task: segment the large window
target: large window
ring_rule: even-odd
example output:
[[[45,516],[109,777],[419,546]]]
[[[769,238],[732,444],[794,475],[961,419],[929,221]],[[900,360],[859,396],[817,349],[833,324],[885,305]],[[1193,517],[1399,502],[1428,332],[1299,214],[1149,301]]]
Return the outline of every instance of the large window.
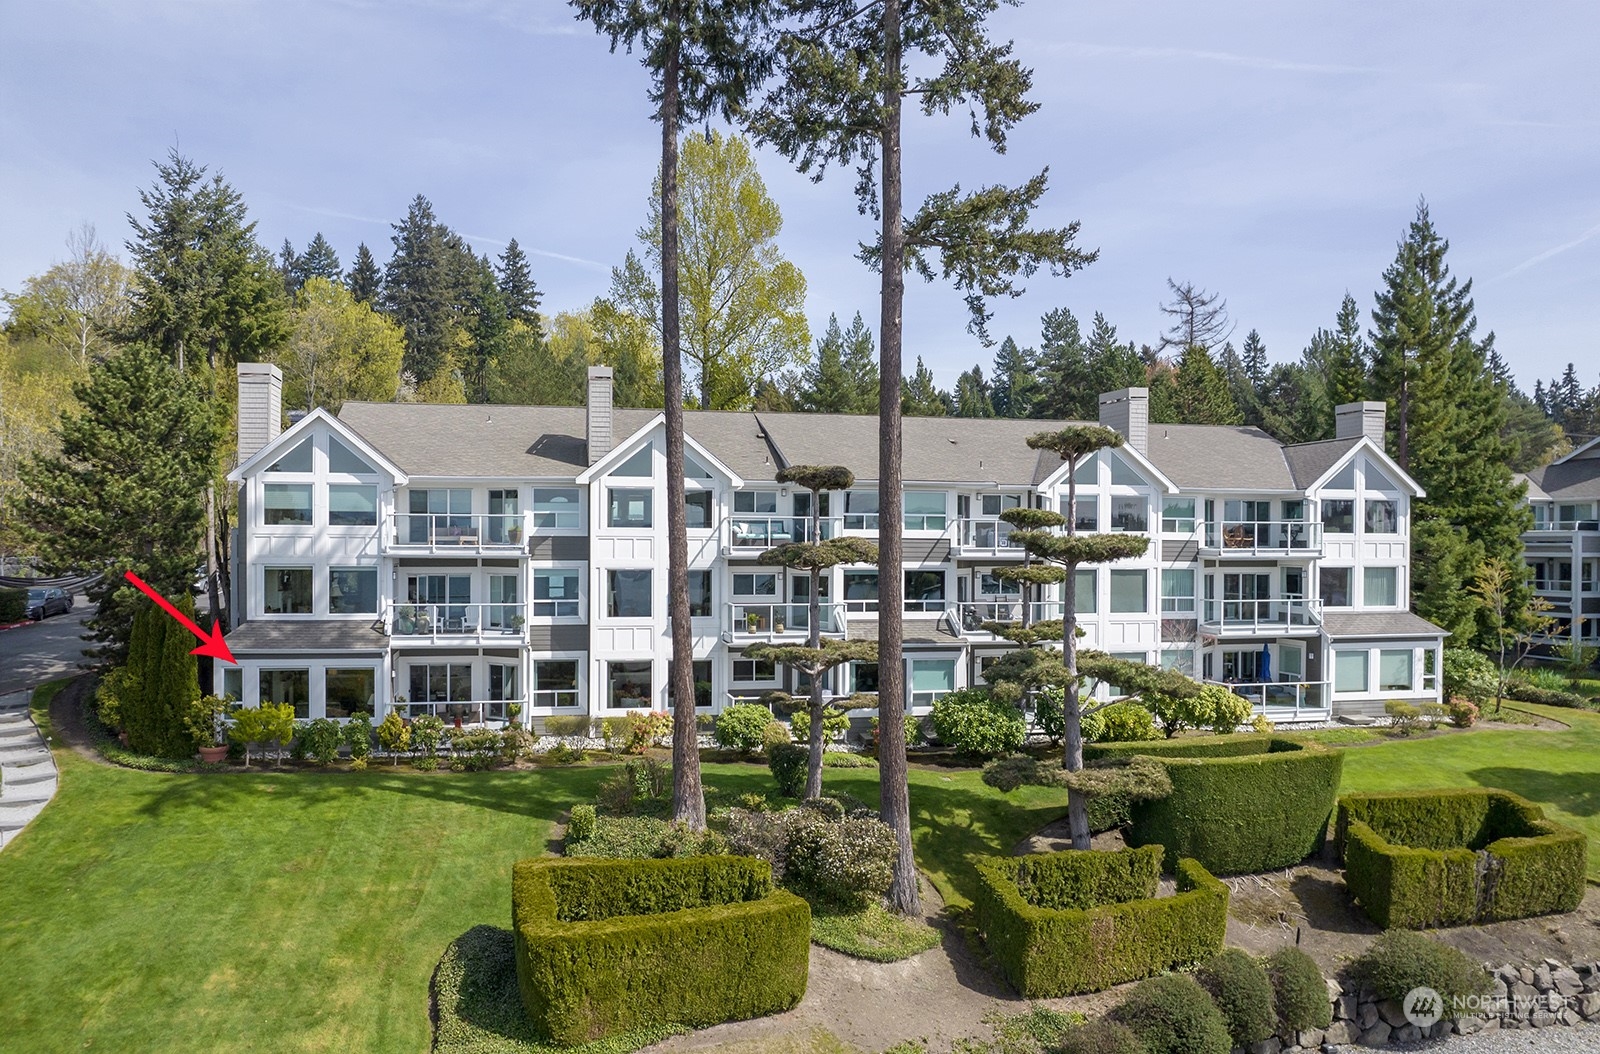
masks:
[[[496,489],[488,490],[488,515],[486,523],[489,542],[496,544],[520,541],[522,522],[519,505],[520,496],[517,489]]]
[[[903,497],[903,521],[906,530],[915,530],[942,531],[946,526],[947,507],[946,496],[943,492],[919,491],[907,491]]]
[[[1175,533],[1184,534],[1193,533],[1195,529],[1195,498],[1169,498],[1164,501],[1163,505],[1161,529],[1165,533]]]
[[[371,526],[377,524],[377,487],[365,484],[336,484],[328,486],[328,521],[331,526]]]
[[[533,489],[533,526],[537,529],[576,529],[581,526],[582,516],[579,492],[577,488],[561,488],[539,487]]]
[[[234,702],[240,702],[243,698],[243,669],[237,666],[224,666],[222,673],[222,696]]]
[[[1393,534],[1398,532],[1397,502],[1390,499],[1369,499],[1364,501],[1365,523],[1366,533]]]
[[[312,485],[308,483],[265,483],[264,488],[263,517],[265,525],[308,525],[312,523]]]
[[[1077,614],[1094,614],[1097,610],[1097,585],[1096,580],[1097,572],[1093,569],[1079,569],[1075,572],[1074,585],[1074,592]]]
[[[376,671],[373,667],[333,668],[325,669],[325,716],[329,718],[349,718],[361,715],[371,717],[374,713]]]
[[[653,491],[642,488],[610,488],[608,492],[608,526],[623,528],[650,528],[652,524],[652,507]]]
[[[1354,510],[1355,504],[1353,499],[1324,499],[1321,503],[1321,519],[1325,533],[1348,534],[1354,532]]]
[[[700,709],[712,706],[712,662],[708,660],[694,660],[691,665],[694,688],[695,706]],[[674,680],[669,676],[668,689],[668,706],[672,705],[674,698]]]
[[[685,493],[686,529],[709,529],[712,525],[712,494],[708,491],[690,490]]]
[[[625,460],[613,472],[613,476],[628,477],[649,477],[653,475],[653,444],[647,444]]]
[[[878,526],[879,503],[877,490],[852,490],[845,493],[844,528],[855,530],[876,530]]]
[[[1019,495],[1009,494],[1005,495],[997,494],[988,494],[980,496],[980,507],[982,515],[986,517],[998,517],[1004,510],[1021,507],[1021,500]]]
[[[1334,691],[1342,693],[1366,692],[1368,688],[1368,673],[1369,653],[1364,650],[1352,650],[1348,651],[1336,651],[1334,657]]]
[[[1144,532],[1148,530],[1148,502],[1143,496],[1112,496],[1111,527],[1113,531],[1134,532]]]
[[[258,673],[259,700],[263,703],[288,704],[294,708],[294,716],[298,719],[306,719],[310,717],[309,669],[261,669]]]
[[[1378,664],[1379,691],[1411,691],[1414,685],[1413,651],[1409,649],[1383,649],[1378,652],[1379,659]]]
[[[955,689],[955,659],[913,659],[910,664],[910,701],[912,706],[929,706]]]
[[[313,614],[313,598],[312,567],[264,567],[264,611],[269,614]]]
[[[945,577],[942,571],[913,570],[904,572],[905,611],[940,611],[944,610],[945,586]]]
[[[470,489],[459,488],[453,489],[434,488],[430,489],[412,489],[408,493],[407,541],[412,544],[467,543],[468,539],[475,543],[476,539],[471,516],[472,494]]]
[[[754,491],[739,491],[734,494],[734,511],[738,513],[776,515],[778,507],[778,495],[777,491],[756,490]]]
[[[376,469],[353,451],[335,436],[328,436],[328,469],[330,473],[354,475],[369,475],[376,474]]]
[[[692,570],[687,571],[689,604],[689,613],[692,618],[703,618],[712,616],[712,570]]]
[[[843,575],[843,597],[850,611],[866,611],[877,610],[878,591],[878,575],[876,571],[846,571]]]
[[[532,701],[533,705],[543,707],[575,707],[579,704],[578,687],[578,663],[573,660],[535,660],[532,665],[534,683]]]
[[[273,472],[308,473],[313,472],[313,439],[307,437],[269,466],[266,471]]]
[[[879,686],[879,665],[875,662],[854,662],[850,664],[851,678],[851,689],[853,693],[866,694],[877,694]]]
[[[372,567],[340,568],[329,568],[329,614],[374,614],[378,611],[377,584],[377,569]]]
[[[1148,611],[1148,572],[1144,570],[1120,570],[1112,569],[1110,573],[1110,612],[1115,613],[1142,613]]]
[[[490,573],[487,578],[488,604],[485,610],[484,624],[489,627],[511,632],[518,628],[514,622],[522,616],[519,583],[517,574]]]
[[[1319,595],[1324,606],[1329,607],[1350,607],[1353,602],[1351,593],[1352,583],[1352,569],[1348,567],[1320,567],[1319,572]]]
[[[607,699],[609,707],[629,709],[649,708],[653,705],[652,662],[647,661],[616,661],[607,663]]]
[[[1398,602],[1397,589],[1398,569],[1394,567],[1366,567],[1363,573],[1363,607],[1396,607]]]
[[[566,568],[548,569],[534,569],[533,576],[534,595],[532,615],[539,617],[578,617],[580,613],[580,584],[581,572],[576,569]]]
[[[473,700],[472,665],[467,663],[441,663],[409,666],[410,704],[466,703]],[[474,717],[465,710],[451,711],[447,708],[433,708],[417,704],[410,713],[417,715],[431,712],[443,717],[449,712],[457,716]]]
[[[1162,592],[1161,609],[1163,613],[1193,613],[1195,609],[1195,573],[1193,569],[1163,569],[1161,573]]]
[[[652,572],[648,569],[613,569],[608,572],[608,615],[613,618],[647,618],[651,617]]]
[[[1099,528],[1099,502],[1097,497],[1090,496],[1076,498],[1076,514],[1074,518],[1074,529],[1079,532],[1096,532]],[[1065,513],[1065,499],[1063,499],[1063,513]]]
[[[734,597],[758,597],[775,598],[777,594],[777,573],[740,573],[732,575]]]
[[[777,668],[775,663],[770,660],[736,659],[731,663],[734,683],[775,683],[777,679]]]

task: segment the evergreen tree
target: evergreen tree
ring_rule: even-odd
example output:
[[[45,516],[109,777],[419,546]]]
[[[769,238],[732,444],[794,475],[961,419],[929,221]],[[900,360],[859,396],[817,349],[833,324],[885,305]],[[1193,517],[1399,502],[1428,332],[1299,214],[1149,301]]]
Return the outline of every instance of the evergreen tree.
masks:
[[[298,266],[299,258],[290,240],[286,237],[277,256],[276,267],[282,279],[285,295],[292,297],[299,289]]]
[[[861,313],[857,311],[850,327],[845,331],[843,362],[846,375],[857,396],[857,400],[854,412],[873,413],[878,407],[880,383],[880,375],[873,334],[864,321]]]
[[[1240,352],[1242,370],[1252,390],[1258,393],[1265,386],[1270,370],[1266,348],[1257,330],[1251,329],[1248,333]]]
[[[430,202],[419,193],[410,205],[405,221],[393,225],[394,253],[385,270],[383,286],[385,309],[405,330],[407,346],[403,370],[419,386],[456,366],[455,349],[460,345],[466,302],[477,290],[477,259],[461,237],[437,220]]]
[[[822,337],[817,340],[815,355],[802,370],[799,404],[802,409],[813,412],[834,413],[865,413],[870,411],[865,402],[864,393],[859,390],[846,362],[847,339],[835,315],[831,315]],[[854,320],[857,326],[863,324],[859,312]]]
[[[198,674],[198,659],[192,652],[196,640],[185,628],[161,613],[153,616],[166,622],[153,670],[155,689],[146,697],[146,718],[141,745],[135,738],[135,729],[129,728],[130,746],[141,752],[169,758],[186,758],[194,753],[196,746],[186,724],[187,710],[201,695]],[[173,596],[174,606],[193,622],[195,613],[194,600],[189,590],[185,589]]]
[[[296,290],[302,287],[312,277],[322,278],[332,282],[340,282],[343,276],[342,267],[336,252],[319,230],[315,235],[305,252],[294,261],[293,269]]]
[[[165,596],[189,593],[206,523],[205,489],[217,460],[221,429],[201,379],[167,364],[163,351],[134,344],[119,355],[91,366],[87,381],[74,386],[78,406],[63,413],[55,430],[60,452],[33,456],[20,469],[22,488],[6,517],[22,531],[47,573],[102,573],[86,591],[99,610],[87,622],[94,638],[105,645],[99,653],[117,663],[125,658],[133,612],[143,596],[122,578],[129,569]]]
[[[1196,345],[1185,350],[1166,383],[1160,386],[1163,396],[1158,406],[1156,391],[1152,389],[1151,420],[1166,423],[1223,425],[1239,424],[1242,419],[1229,392],[1227,381],[1204,347]]]
[[[1031,349],[1020,349],[1012,337],[1007,336],[1002,342],[995,356],[991,387],[992,402],[995,416],[1006,418],[1030,418],[1039,390],[1039,382],[1035,370],[1034,356]]]
[[[467,401],[471,403],[489,402],[496,363],[507,352],[512,323],[494,268],[486,255],[477,261],[475,288],[468,301],[467,332],[471,340],[462,358],[462,379]]]
[[[1240,354],[1230,342],[1226,342],[1216,360],[1216,366],[1224,379],[1229,393],[1229,397],[1242,421],[1247,424],[1260,425],[1260,411],[1257,393],[1246,372]]]
[[[1308,378],[1317,390],[1317,402],[1322,408],[1322,420],[1312,439],[1332,438],[1335,431],[1335,409],[1337,405],[1367,399],[1369,392],[1370,353],[1360,330],[1359,310],[1355,299],[1346,292],[1336,316],[1335,329],[1319,328],[1302,354],[1302,363],[1308,372]]]
[[[959,376],[953,396],[953,415],[958,417],[981,418],[989,418],[995,415],[989,384],[984,377],[980,365],[976,365]]]
[[[127,216],[135,237],[126,244],[135,268],[129,336],[165,352],[180,370],[197,361],[227,376],[237,361],[259,361],[288,338],[287,303],[279,273],[255,237],[255,226],[239,193],[218,174],[206,179],[206,169],[172,150],[165,163],[156,162],[157,185],[138,194],[147,214],[145,220]]]
[[[1100,312],[1096,311],[1087,343],[1087,352],[1091,368],[1090,383],[1095,399],[1083,417],[1088,420],[1098,420],[1098,394],[1146,385],[1148,373],[1146,362],[1132,342],[1119,343],[1116,328],[1108,322]]]
[[[1097,415],[1097,397],[1088,350],[1082,338],[1078,321],[1069,308],[1059,308],[1048,311],[1041,319],[1041,345],[1038,359],[1039,393],[1034,405],[1035,415],[1060,420],[1094,419]]]
[[[1309,368],[1299,363],[1282,363],[1272,365],[1259,401],[1260,419],[1255,423],[1283,443],[1303,443],[1325,438],[1325,421],[1331,418],[1331,410],[1326,404],[1321,384]]]
[[[903,387],[901,403],[903,415],[929,417],[950,415],[952,408],[952,398],[937,387],[932,371],[927,367],[919,355],[913,375],[907,379]]]
[[[539,307],[542,296],[532,277],[529,259],[513,237],[499,258],[498,277],[500,294],[505,304],[506,316],[510,321],[520,322],[536,332],[541,330]]]
[[[382,275],[367,245],[360,243],[346,282],[347,287],[356,301],[371,305],[376,308],[380,305],[382,289]]]

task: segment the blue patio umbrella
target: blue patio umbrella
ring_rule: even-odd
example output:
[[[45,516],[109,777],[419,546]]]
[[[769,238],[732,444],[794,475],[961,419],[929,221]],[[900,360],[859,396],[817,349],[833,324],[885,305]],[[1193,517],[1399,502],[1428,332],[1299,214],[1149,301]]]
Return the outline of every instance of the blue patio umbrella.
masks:
[[[1266,684],[1272,681],[1270,645],[1263,644],[1259,658],[1259,679]]]

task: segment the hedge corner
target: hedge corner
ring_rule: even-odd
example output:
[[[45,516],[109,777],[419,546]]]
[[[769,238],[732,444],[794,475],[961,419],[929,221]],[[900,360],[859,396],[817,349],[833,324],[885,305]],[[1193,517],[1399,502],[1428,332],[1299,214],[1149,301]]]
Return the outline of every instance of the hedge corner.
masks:
[[[1382,927],[1416,929],[1499,921],[1572,911],[1580,904],[1586,887],[1587,837],[1581,832],[1546,820],[1540,807],[1508,791],[1483,788],[1454,788],[1383,794],[1350,794],[1339,801],[1336,839],[1344,862],[1346,886],[1373,922]]]
[[[804,995],[808,976],[810,908],[802,898],[773,887],[768,863],[758,860],[727,856],[666,859],[539,858],[520,861],[513,865],[512,910],[518,980],[525,1008],[536,1031],[557,1044],[573,1045],[648,1026],[675,1024],[695,1028],[767,1015],[795,1007]]]
[[[1008,979],[1024,998],[1054,997],[1101,990],[1206,959],[1221,948],[1226,926],[1229,889],[1194,859],[1178,861],[1176,895],[1155,897],[1163,850],[1159,845],[1110,852],[1074,850],[1012,858],[987,857],[977,863],[979,886],[975,906],[980,930]]]

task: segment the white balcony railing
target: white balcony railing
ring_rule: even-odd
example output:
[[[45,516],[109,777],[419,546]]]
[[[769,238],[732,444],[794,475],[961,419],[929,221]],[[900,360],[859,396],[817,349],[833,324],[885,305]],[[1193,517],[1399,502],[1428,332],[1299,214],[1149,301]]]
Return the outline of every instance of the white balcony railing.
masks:
[[[508,720],[508,705],[514,702],[522,704],[524,700],[447,700],[413,701],[401,698],[396,700],[392,708],[408,719],[429,715],[437,716],[452,726],[457,719],[464,725],[481,725],[493,722],[503,722]]]
[[[530,693],[530,703],[534,708],[557,709],[578,707],[581,701],[578,688],[554,689],[537,690]]]
[[[724,626],[735,638],[748,640],[803,639],[808,635],[810,627],[810,611],[807,603],[756,603],[734,602],[726,605],[727,619]],[[839,635],[845,632],[844,605],[829,603],[819,605],[819,633],[826,635]]]
[[[424,604],[403,603],[392,605],[387,622],[393,638],[436,640],[491,636],[521,637],[525,617],[524,605],[512,603]]]
[[[1312,630],[1321,625],[1320,604],[1316,601],[1302,599],[1270,598],[1269,599],[1203,600],[1200,622],[1209,627],[1216,627],[1225,633],[1261,633]]]
[[[1022,556],[1024,551],[1020,547],[1013,547],[1009,541],[1013,528],[1011,524],[995,518],[969,518],[955,521],[952,525],[952,547],[961,555]]]
[[[1231,691],[1251,702],[1254,712],[1263,715],[1276,722],[1325,719],[1331,711],[1329,703],[1329,684],[1325,681],[1311,682],[1274,682],[1240,683],[1210,682],[1222,684]]]
[[[1208,551],[1223,551],[1235,555],[1259,553],[1268,554],[1297,554],[1314,555],[1322,550],[1322,525],[1316,522],[1298,521],[1223,520],[1203,524],[1201,547]]]
[[[1572,592],[1573,579],[1534,578],[1532,586],[1534,590],[1544,592]]]
[[[1600,521],[1590,517],[1580,519],[1546,520],[1536,520],[1531,530],[1535,532],[1559,532],[1563,533],[1577,531],[1600,531]]]
[[[521,548],[527,535],[527,516],[523,513],[470,515],[396,513],[389,516],[382,536],[387,549],[407,551],[448,552],[454,550],[478,551],[487,549],[516,550]]]

